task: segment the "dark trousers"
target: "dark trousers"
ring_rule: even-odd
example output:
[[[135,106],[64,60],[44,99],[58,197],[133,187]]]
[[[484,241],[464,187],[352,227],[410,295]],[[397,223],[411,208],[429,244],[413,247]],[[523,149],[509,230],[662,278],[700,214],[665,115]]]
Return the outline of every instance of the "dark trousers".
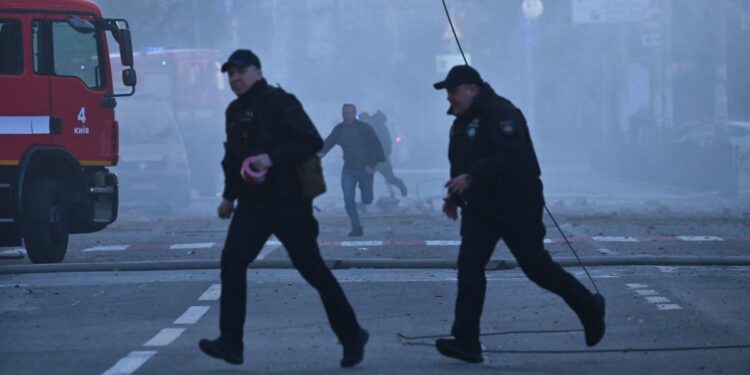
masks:
[[[339,284],[322,259],[317,242],[318,224],[312,213],[312,202],[306,199],[300,199],[262,208],[239,205],[233,214],[221,260],[221,276],[220,327],[221,337],[228,342],[241,346],[246,312],[247,267],[257,256],[270,236],[274,233],[286,249],[293,264],[307,282],[317,290],[322,300],[331,328],[341,342],[347,342],[359,333],[360,328],[353,310]]]
[[[352,228],[362,227],[359,217],[356,204],[356,189],[358,185],[361,193],[361,203],[368,204],[372,203],[374,199],[373,182],[374,176],[367,173],[363,168],[362,170],[349,168],[342,168],[341,183],[345,206],[346,211],[351,223]]]
[[[458,291],[455,309],[455,319],[452,329],[452,336],[478,343],[480,330],[480,318],[482,313],[486,290],[485,268],[499,239],[503,239],[525,274],[529,279],[541,287],[561,297],[581,319],[593,305],[593,296],[578,280],[553,261],[543,245],[546,230],[542,220],[543,206],[539,204],[534,206],[509,210],[501,215],[484,215],[473,212],[469,209],[463,211],[461,226],[462,243],[460,247],[458,261]]]
[[[406,194],[407,189],[402,179],[395,176],[393,169],[392,164],[388,157],[384,162],[379,163],[376,168],[376,171],[382,175],[385,180],[387,188],[389,189],[390,195],[392,198],[394,195],[391,186],[396,186],[404,197]]]

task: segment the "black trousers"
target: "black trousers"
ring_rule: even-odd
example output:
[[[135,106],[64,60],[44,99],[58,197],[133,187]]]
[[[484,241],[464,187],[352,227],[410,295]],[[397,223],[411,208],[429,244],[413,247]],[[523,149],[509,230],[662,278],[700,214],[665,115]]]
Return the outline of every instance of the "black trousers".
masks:
[[[257,256],[270,236],[274,233],[286,249],[293,264],[305,280],[317,290],[322,300],[331,328],[341,342],[348,342],[359,333],[360,328],[354,312],[338,282],[323,261],[317,244],[318,224],[312,213],[312,202],[308,199],[299,199],[261,208],[239,204],[233,215],[221,259],[221,273],[220,330],[222,339],[241,346],[246,314],[247,267]]]
[[[458,291],[455,309],[455,318],[451,335],[473,342],[479,342],[480,322],[486,291],[485,268],[499,239],[503,239],[527,277],[541,287],[561,297],[574,310],[580,319],[587,314],[593,305],[593,295],[578,280],[553,261],[549,254],[543,247],[543,242],[546,232],[542,219],[543,205],[539,203],[532,206],[509,210],[501,215],[478,214],[467,208],[463,213],[461,225],[462,242],[459,250],[458,265]]]
[[[386,158],[384,162],[379,163],[376,167],[376,171],[380,173],[383,177],[390,192],[392,198],[393,194],[391,187],[391,185],[396,186],[401,192],[404,196],[407,189],[405,184],[402,179],[395,176],[390,158]]]

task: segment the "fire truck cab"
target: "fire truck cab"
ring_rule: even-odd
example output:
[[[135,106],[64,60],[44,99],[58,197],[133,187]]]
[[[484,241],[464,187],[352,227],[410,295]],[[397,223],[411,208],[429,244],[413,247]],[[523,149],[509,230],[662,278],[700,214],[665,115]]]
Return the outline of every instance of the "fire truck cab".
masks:
[[[133,95],[136,83],[130,34],[126,20],[103,18],[99,7],[89,0],[0,0],[0,246],[24,246],[31,261],[35,263],[60,262],[66,254],[69,234],[99,231],[117,218],[118,202],[117,177],[106,168],[118,164],[118,124],[115,118],[116,97]],[[118,44],[123,70],[121,79],[131,92],[114,94],[107,39],[108,35]]]

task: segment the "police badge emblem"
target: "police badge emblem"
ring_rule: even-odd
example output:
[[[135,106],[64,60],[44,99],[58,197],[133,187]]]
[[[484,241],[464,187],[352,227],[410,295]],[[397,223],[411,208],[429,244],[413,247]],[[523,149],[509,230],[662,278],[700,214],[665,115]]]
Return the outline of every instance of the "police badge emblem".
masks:
[[[469,140],[474,140],[476,137],[478,131],[479,123],[479,119],[475,119],[468,125],[467,130],[467,136]]]
[[[248,123],[252,121],[254,117],[254,112],[252,111],[244,111],[240,116],[238,120],[238,122]]]

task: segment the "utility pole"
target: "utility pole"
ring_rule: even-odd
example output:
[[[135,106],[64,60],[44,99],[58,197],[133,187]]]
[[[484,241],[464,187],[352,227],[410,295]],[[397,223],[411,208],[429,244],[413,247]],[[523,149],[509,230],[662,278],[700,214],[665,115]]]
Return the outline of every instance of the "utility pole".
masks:
[[[544,5],[541,0],[524,0],[522,4],[522,11],[524,15],[525,23],[525,72],[527,84],[527,99],[526,97],[527,107],[528,122],[531,128],[536,125],[535,100],[534,58],[534,48],[538,38],[538,19],[542,14],[544,10]]]
[[[727,36],[726,13],[726,0],[720,0],[717,5],[715,20],[717,28],[717,38],[715,46],[715,62],[716,66],[714,92],[715,92],[714,111],[714,122],[717,127],[721,127],[728,119],[727,66]]]
[[[665,1],[665,26],[663,32],[665,42],[663,52],[664,54],[662,71],[665,77],[663,97],[664,95],[664,126],[668,129],[674,128],[674,106],[673,83],[673,72],[672,63],[673,59],[672,52],[672,19],[673,15],[672,8],[672,0]]]
[[[671,0],[667,0],[659,2],[660,6],[659,10],[661,21],[660,31],[661,39],[659,47],[654,50],[655,59],[653,71],[654,73],[653,77],[651,103],[654,121],[662,136],[665,134],[665,130],[673,128],[674,124],[673,108],[672,69],[671,65],[672,59],[671,21],[672,11]]]

